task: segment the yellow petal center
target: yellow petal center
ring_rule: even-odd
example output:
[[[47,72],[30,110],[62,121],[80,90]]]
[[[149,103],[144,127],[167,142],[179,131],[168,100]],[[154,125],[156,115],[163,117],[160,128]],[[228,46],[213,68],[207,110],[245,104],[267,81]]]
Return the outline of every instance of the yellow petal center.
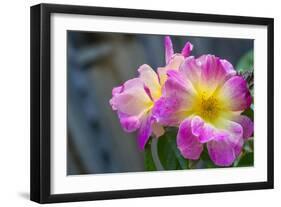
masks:
[[[199,101],[198,106],[196,111],[197,115],[198,115],[206,121],[209,122],[215,122],[216,120],[219,116],[222,108],[221,109],[221,104],[219,100],[214,96],[208,97],[210,98],[204,98],[206,97],[202,95],[199,99]]]

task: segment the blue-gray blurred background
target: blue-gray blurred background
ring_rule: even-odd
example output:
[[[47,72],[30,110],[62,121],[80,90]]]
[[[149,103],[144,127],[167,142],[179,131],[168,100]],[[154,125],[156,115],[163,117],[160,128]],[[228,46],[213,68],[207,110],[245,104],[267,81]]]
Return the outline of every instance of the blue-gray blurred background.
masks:
[[[143,158],[143,152],[139,151],[136,142],[136,133],[129,134],[124,132],[119,123],[116,113],[112,111],[109,102],[111,95],[112,88],[137,75],[137,68],[144,63],[148,64],[155,69],[160,66],[164,66],[164,36],[160,35],[128,34],[97,32],[67,31],[67,71],[68,79],[67,88],[68,102],[67,125],[68,129],[67,146],[67,175],[125,172],[131,172],[144,171]],[[171,36],[173,43],[175,52],[180,52],[186,41],[190,41],[194,46],[192,53],[195,57],[209,53],[228,60],[235,66],[239,60],[244,54],[253,49],[254,40],[245,39],[216,38],[202,37],[193,37]]]

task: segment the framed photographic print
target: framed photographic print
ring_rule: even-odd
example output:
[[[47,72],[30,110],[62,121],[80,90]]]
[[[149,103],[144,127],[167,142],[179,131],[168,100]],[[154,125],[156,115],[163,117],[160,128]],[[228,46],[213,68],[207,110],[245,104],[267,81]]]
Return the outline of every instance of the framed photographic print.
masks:
[[[47,4],[31,6],[31,200],[44,203],[186,194],[261,189],[273,188],[273,47],[273,19],[269,18],[187,13]]]

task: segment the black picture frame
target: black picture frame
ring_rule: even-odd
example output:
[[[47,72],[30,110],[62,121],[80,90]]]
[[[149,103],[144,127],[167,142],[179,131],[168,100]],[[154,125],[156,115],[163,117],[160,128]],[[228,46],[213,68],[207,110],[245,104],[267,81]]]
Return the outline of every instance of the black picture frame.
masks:
[[[31,35],[30,39],[31,45],[31,138],[31,149],[30,155],[31,163],[30,186],[30,199],[35,202],[44,203],[80,201],[140,197],[203,193],[232,191],[250,190],[261,189],[270,189],[274,187],[274,148],[273,144],[274,128],[274,74],[273,67],[274,57],[273,53],[274,35],[274,19],[268,18],[221,15],[159,11],[112,8],[81,6],[46,4],[40,4],[31,7]],[[226,23],[256,25],[262,25],[267,26],[267,57],[268,61],[267,70],[268,75],[267,94],[268,92],[267,102],[268,106],[267,111],[268,115],[267,120],[268,128],[267,133],[267,182],[258,182],[231,184],[210,185],[198,186],[161,188],[114,191],[98,192],[91,192],[67,194],[51,194],[50,189],[50,172],[51,168],[50,155],[51,144],[50,141],[51,119],[50,109],[51,105],[51,77],[50,62],[51,54],[50,35],[51,29],[50,16],[54,13],[61,13],[91,15],[122,17],[145,18],[202,22],[217,23]]]

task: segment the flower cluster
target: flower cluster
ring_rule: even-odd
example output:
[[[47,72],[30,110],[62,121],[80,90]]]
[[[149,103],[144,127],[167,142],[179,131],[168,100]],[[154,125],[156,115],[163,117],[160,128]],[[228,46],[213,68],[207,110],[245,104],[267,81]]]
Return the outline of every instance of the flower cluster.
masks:
[[[174,53],[172,42],[170,37],[165,37],[165,52],[166,66],[157,68],[157,74],[149,65],[143,65],[138,69],[139,77],[126,81],[124,84],[113,89],[110,102],[112,109],[117,111],[121,125],[126,132],[132,132],[138,130],[138,144],[141,149],[144,149],[145,145],[151,136],[159,137],[165,133],[164,127],[178,127],[177,142],[177,146],[183,157],[187,159],[195,160],[199,159],[205,144],[206,144],[210,158],[217,166],[227,166],[231,165],[241,152],[245,140],[252,136],[253,130],[253,123],[249,117],[240,114],[251,106],[252,100],[247,84],[244,78],[238,75],[230,62],[213,55],[203,55],[197,58],[190,56],[193,47],[191,43],[187,42],[180,53]]]

